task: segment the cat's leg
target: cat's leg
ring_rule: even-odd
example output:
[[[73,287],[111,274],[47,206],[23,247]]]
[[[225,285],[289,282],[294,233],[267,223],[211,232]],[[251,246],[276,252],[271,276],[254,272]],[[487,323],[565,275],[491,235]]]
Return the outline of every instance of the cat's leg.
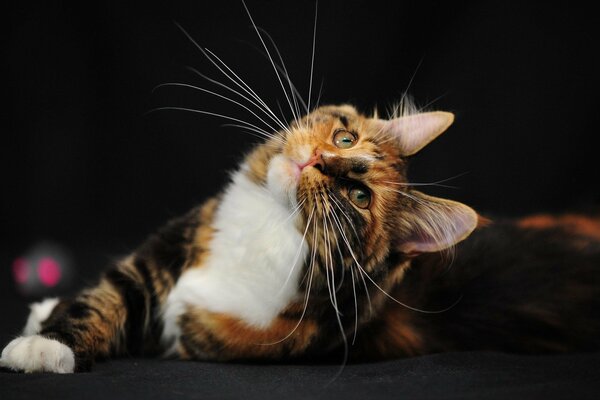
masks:
[[[36,334],[40,332],[42,328],[42,324],[47,320],[59,302],[59,298],[47,298],[40,302],[30,304],[30,313],[23,331],[23,336],[30,336]]]
[[[25,333],[32,335],[19,337],[8,344],[3,350],[0,365],[16,370],[28,372],[43,371],[61,373],[88,370],[96,358],[126,352],[130,354],[140,353],[144,346],[149,327],[153,325],[153,313],[156,301],[154,291],[155,285],[145,264],[130,259],[108,270],[97,286],[86,290],[72,300],[57,301],[49,317],[44,321],[39,321],[52,303],[34,305],[26,328]]]

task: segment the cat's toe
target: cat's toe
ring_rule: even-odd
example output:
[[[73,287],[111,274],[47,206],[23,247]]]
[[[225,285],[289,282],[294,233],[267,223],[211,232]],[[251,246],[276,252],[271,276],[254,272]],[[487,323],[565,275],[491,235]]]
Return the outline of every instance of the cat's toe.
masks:
[[[41,372],[70,373],[74,372],[75,360],[73,351],[67,346],[53,339],[49,339],[38,335],[16,338],[7,345],[2,352],[0,360],[0,366],[18,371],[29,372]]]

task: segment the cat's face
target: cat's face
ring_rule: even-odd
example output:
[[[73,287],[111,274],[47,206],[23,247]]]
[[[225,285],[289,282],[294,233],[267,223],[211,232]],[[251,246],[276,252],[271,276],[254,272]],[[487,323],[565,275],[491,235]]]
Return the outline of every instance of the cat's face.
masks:
[[[469,208],[459,203],[430,197],[410,189],[406,176],[406,157],[413,154],[446,129],[452,122],[452,114],[439,112],[410,115],[389,120],[361,116],[353,107],[345,105],[321,107],[291,126],[277,138],[265,144],[249,157],[248,164],[254,177],[262,182],[274,196],[290,208],[290,213],[297,211],[298,226],[309,247],[308,266],[315,274],[327,279],[348,271],[373,274],[384,273],[386,257],[398,254],[408,256],[423,252],[440,251],[467,237],[477,224],[477,215]]]

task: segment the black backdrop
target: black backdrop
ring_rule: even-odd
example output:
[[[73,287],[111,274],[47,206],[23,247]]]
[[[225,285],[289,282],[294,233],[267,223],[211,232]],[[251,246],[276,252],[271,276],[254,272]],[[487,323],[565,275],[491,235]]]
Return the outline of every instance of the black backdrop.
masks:
[[[2,63],[8,68],[3,77],[2,159],[0,244],[3,272],[11,259],[37,240],[52,239],[74,250],[80,271],[93,270],[113,255],[127,252],[164,221],[185,211],[219,189],[254,139],[211,117],[175,111],[144,113],[158,106],[183,106],[239,116],[245,115],[222,100],[184,88],[151,89],[162,82],[182,82],[215,88],[184,68],[189,65],[213,77],[223,78],[175,26],[175,21],[234,68],[274,108],[285,102],[268,62],[254,47],[261,46],[239,0],[128,3],[104,1],[94,5],[20,2],[9,10]],[[319,1],[315,71],[315,93],[323,80],[322,103],[351,102],[367,112],[377,105],[381,111],[399,99],[413,77],[409,90],[419,105],[456,112],[457,120],[452,128],[414,159],[410,179],[425,183],[466,173],[447,183],[458,188],[430,188],[425,191],[462,201],[489,215],[517,215],[537,211],[557,211],[597,204],[600,198],[596,137],[598,133],[598,53],[595,12],[567,2],[559,5],[510,4],[506,2],[464,2],[436,4],[429,2]],[[292,78],[302,92],[307,94],[315,2],[247,1],[255,21],[272,35],[284,57]]]

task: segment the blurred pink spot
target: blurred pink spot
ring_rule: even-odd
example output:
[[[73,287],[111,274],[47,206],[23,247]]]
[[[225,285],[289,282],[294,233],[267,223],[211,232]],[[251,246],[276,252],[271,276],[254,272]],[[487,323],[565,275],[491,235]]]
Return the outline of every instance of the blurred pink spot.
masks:
[[[21,257],[17,258],[13,261],[12,268],[13,276],[15,280],[18,284],[24,284],[28,280],[29,274],[29,266],[27,260]]]
[[[61,277],[61,273],[60,266],[53,258],[49,257],[45,257],[40,260],[38,266],[38,275],[43,285],[48,287],[52,287],[56,285],[59,281]]]

